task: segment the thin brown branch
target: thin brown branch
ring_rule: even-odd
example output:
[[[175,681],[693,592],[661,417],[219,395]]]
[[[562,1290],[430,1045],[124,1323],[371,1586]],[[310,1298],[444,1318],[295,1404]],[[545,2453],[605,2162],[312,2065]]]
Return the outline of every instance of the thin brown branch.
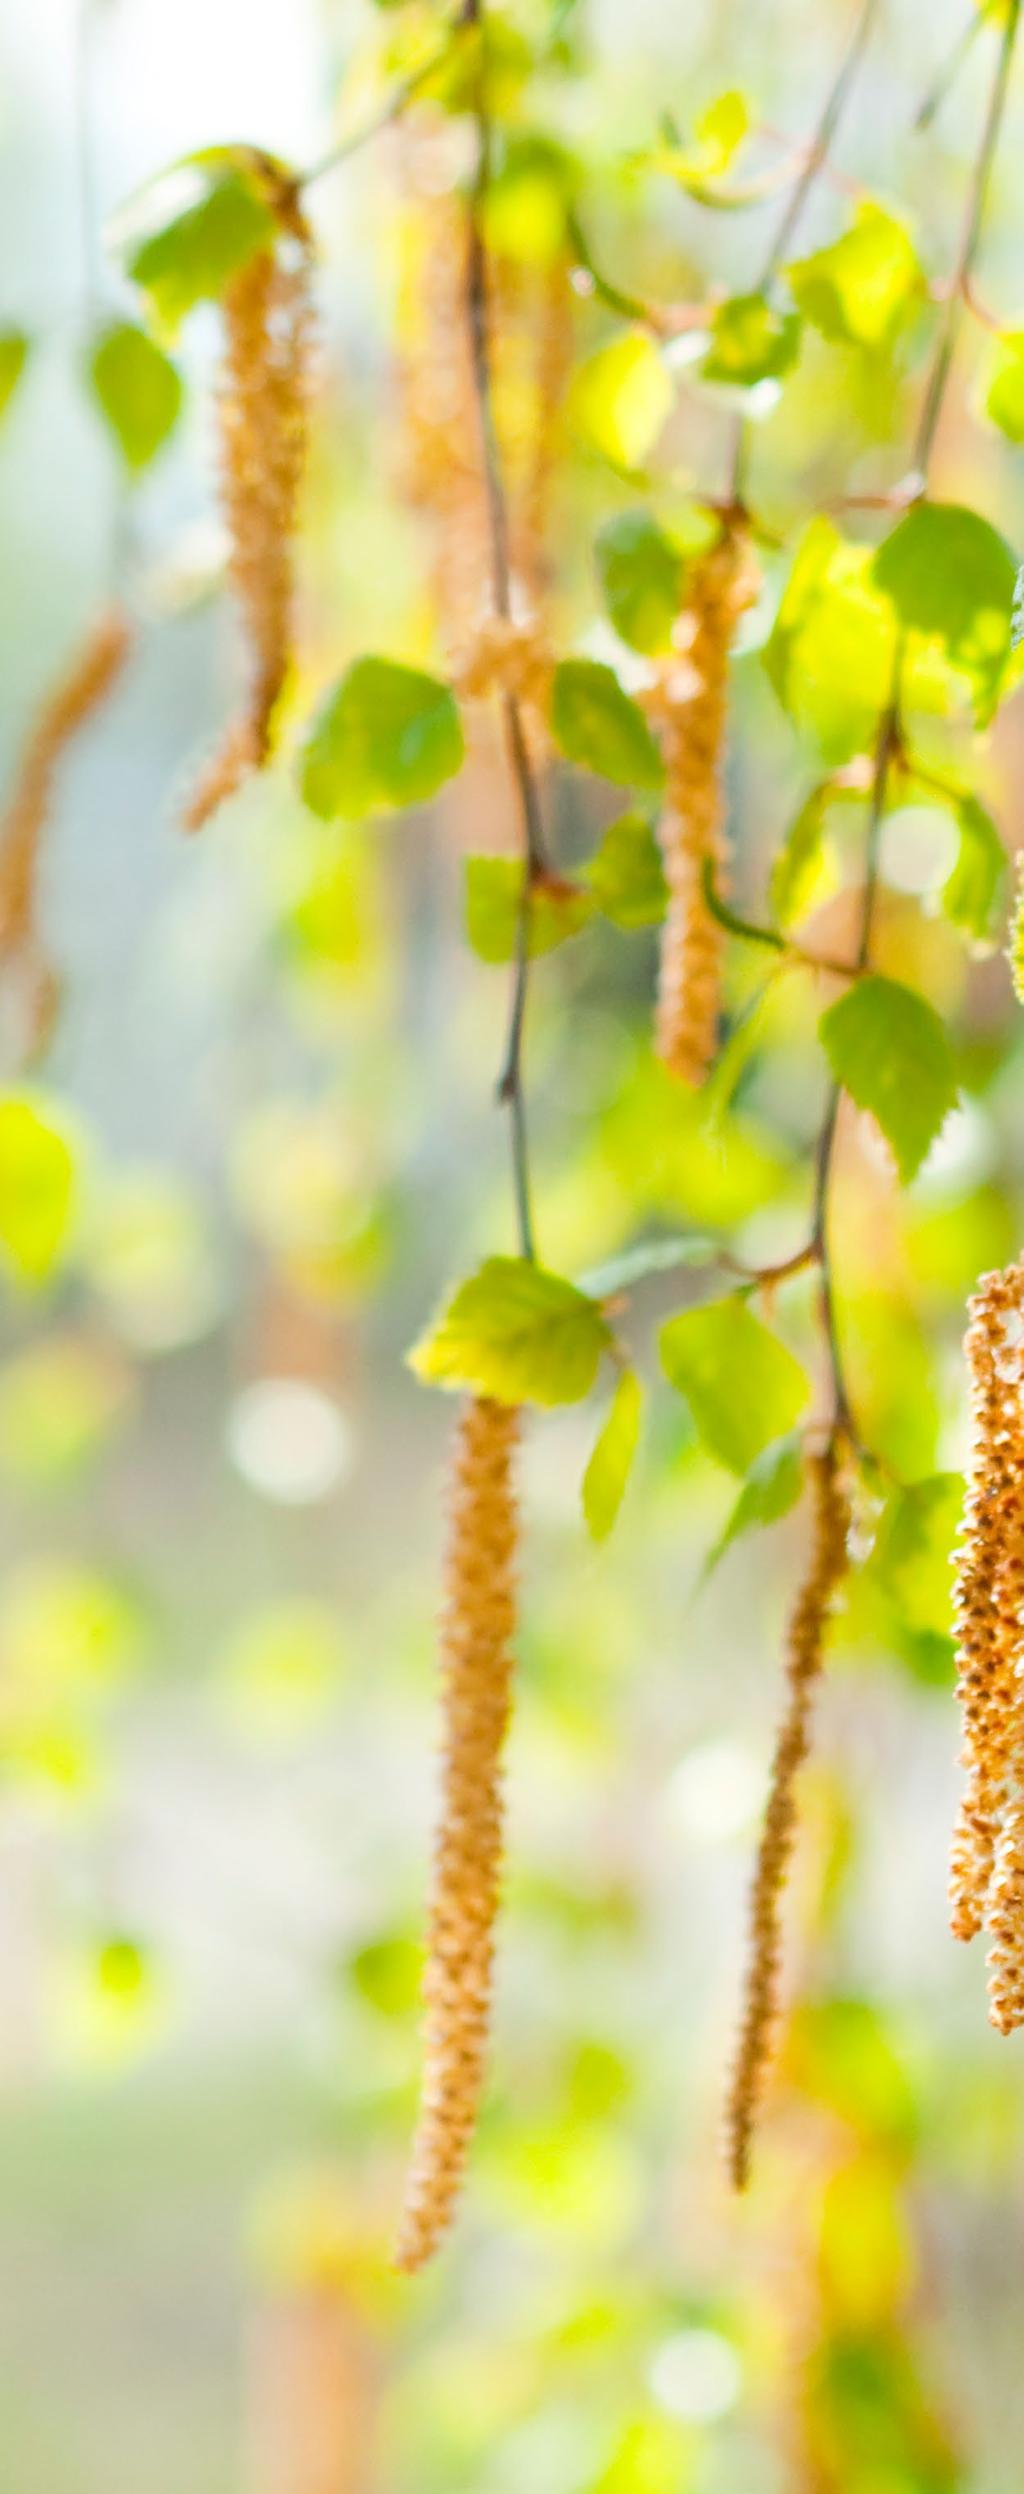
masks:
[[[494,410],[489,281],[483,221],[491,174],[492,143],[483,40],[484,0],[467,0],[465,23],[476,27],[481,39],[476,81],[475,114],[477,141],[476,169],[468,206],[465,299],[488,516],[491,559],[491,593],[495,612],[503,622],[512,620],[512,588],[509,515]],[[530,907],[533,884],[548,870],[542,814],[521,705],[515,693],[505,692],[503,710],[510,774],[518,799],[521,822],[522,874],[517,913],[516,945],[508,1035],[497,1095],[509,1111],[513,1175],[521,1255],[531,1260],[535,1257],[523,1068],[523,1049],[530,976]]]

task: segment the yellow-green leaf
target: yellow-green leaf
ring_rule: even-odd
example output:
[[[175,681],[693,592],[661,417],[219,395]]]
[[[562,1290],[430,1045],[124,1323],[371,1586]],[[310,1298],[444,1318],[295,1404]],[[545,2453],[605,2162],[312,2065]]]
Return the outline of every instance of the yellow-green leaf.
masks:
[[[545,1406],[576,1402],[589,1392],[610,1339],[609,1325],[600,1304],[569,1282],[522,1258],[492,1257],[458,1289],[409,1355],[410,1365],[423,1380],[450,1388],[462,1387],[512,1405],[525,1401]]]
[[[875,584],[891,601],[902,627],[936,649],[958,678],[964,679],[978,725],[984,725],[995,711],[1011,651],[1011,619],[1017,568],[1008,544],[990,524],[967,507],[921,501],[909,511],[877,551],[871,568]]]
[[[800,1497],[804,1471],[801,1440],[798,1433],[792,1432],[765,1447],[755,1460],[719,1539],[706,1562],[704,1574],[709,1575],[732,1544],[751,1529],[767,1526],[790,1511]]]
[[[907,1182],[921,1165],[958,1096],[951,1049],[944,1026],[931,1006],[919,994],[900,983],[876,974],[857,981],[821,1017],[820,1034],[832,1072],[858,1106],[874,1116],[891,1147],[902,1179]]]
[[[264,189],[244,164],[217,150],[212,158],[176,168],[142,201],[142,213],[157,219],[141,239],[130,241],[127,259],[128,273],[148,298],[158,323],[171,333],[198,302],[219,300],[233,277],[258,252],[272,246],[277,226]]]
[[[1005,848],[992,816],[976,797],[966,791],[956,803],[955,816],[960,839],[955,863],[941,890],[941,901],[946,917],[977,945],[990,943],[1002,901],[1008,863]]]
[[[516,858],[475,856],[466,859],[465,918],[467,940],[478,957],[489,964],[505,964],[516,956],[524,869]],[[581,886],[552,876],[532,885],[527,898],[530,956],[549,953],[581,930],[594,914],[594,903],[590,893]]]
[[[57,1114],[24,1093],[10,1093],[0,1098],[0,1255],[19,1279],[36,1285],[45,1281],[57,1266],[68,1243],[75,1207],[76,1179],[75,1153],[68,1133]]]
[[[897,634],[891,605],[873,577],[871,549],[846,541],[830,520],[820,516],[811,522],[799,544],[765,653],[766,667],[777,694],[796,725],[813,736],[829,763],[842,763],[869,745],[891,688]]]
[[[984,404],[986,414],[1013,443],[1024,443],[1024,330],[1003,333],[999,339],[989,374]]]
[[[608,1536],[618,1515],[638,1445],[643,1403],[643,1389],[634,1371],[626,1370],[620,1377],[585,1470],[581,1490],[584,1516],[590,1535],[599,1542]]]
[[[23,331],[11,328],[0,333],[0,416],[5,411],[22,375],[30,349],[29,339]]]
[[[665,365],[653,341],[642,330],[628,330],[595,352],[578,369],[568,399],[569,422],[585,444],[623,471],[633,471],[641,466],[666,421],[673,400],[672,384]]]
[[[709,1451],[729,1469],[741,1476],[748,1474],[766,1445],[790,1433],[808,1398],[808,1380],[794,1355],[751,1311],[746,1302],[734,1295],[687,1311],[666,1323],[660,1334],[660,1355],[667,1379],[688,1403],[696,1429]]]
[[[611,667],[583,658],[562,661],[555,669],[551,703],[551,726],[555,741],[566,758],[619,785],[646,788],[660,788],[665,771],[658,746],[638,704],[624,691]]]
[[[324,701],[313,722],[301,754],[301,790],[306,803],[319,816],[359,818],[378,808],[398,808],[428,800],[462,765],[465,743],[459,714],[449,687],[437,678],[389,660],[369,656],[356,661]]]
[[[796,364],[800,342],[800,319],[790,306],[777,303],[762,292],[733,296],[717,306],[712,319],[709,348],[700,367],[704,380],[731,388],[752,389],[766,380],[781,379]]]
[[[599,579],[609,616],[622,641],[647,655],[667,651],[683,599],[684,558],[650,513],[640,509],[621,513],[605,524],[597,539],[595,552]]]
[[[911,238],[904,224],[877,205],[868,201],[859,206],[851,229],[830,246],[791,264],[786,275],[799,308],[827,339],[878,349],[889,346],[905,321],[911,302],[924,293],[923,276]]]
[[[636,809],[615,818],[605,833],[597,851],[583,871],[586,885],[599,911],[621,929],[632,930],[659,923],[665,915],[668,893],[659,843],[648,817]]]
[[[95,397],[128,468],[135,473],[145,468],[167,440],[179,417],[183,394],[181,379],[173,363],[145,331],[128,321],[109,325],[95,344],[90,357],[89,374]]]

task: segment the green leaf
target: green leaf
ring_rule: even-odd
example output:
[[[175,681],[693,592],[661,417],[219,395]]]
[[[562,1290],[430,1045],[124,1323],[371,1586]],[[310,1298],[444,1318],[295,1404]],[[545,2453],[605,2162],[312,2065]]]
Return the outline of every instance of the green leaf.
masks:
[[[787,279],[801,312],[829,341],[853,343],[875,350],[889,347],[904,324],[910,303],[924,293],[924,280],[914,247],[905,225],[872,202],[859,206],[852,228],[835,243],[788,266]]]
[[[567,153],[550,140],[533,133],[520,136],[507,133],[499,166],[495,168],[487,193],[483,217],[485,240],[493,255],[535,267],[549,267],[565,245],[567,200],[576,169]]]
[[[820,516],[811,522],[798,547],[765,654],[766,668],[780,700],[797,727],[811,734],[831,764],[841,764],[870,745],[891,689],[897,635],[891,606],[874,581],[872,550],[845,540],[829,519]]]
[[[623,642],[646,655],[664,652],[671,646],[671,634],[683,601],[684,558],[650,514],[642,510],[623,513],[608,522],[597,538],[596,561],[602,592],[611,621]]]
[[[702,171],[708,176],[721,175],[727,171],[751,127],[750,102],[741,90],[731,89],[721,94],[700,115],[695,125],[695,134]]]
[[[734,1295],[679,1314],[660,1330],[660,1359],[669,1382],[686,1399],[698,1432],[709,1451],[729,1469],[741,1476],[748,1473],[765,1447],[791,1430],[808,1398],[808,1380],[794,1356],[752,1312],[746,1302]]]
[[[967,688],[978,725],[986,724],[996,708],[1011,649],[1010,630],[1016,571],[1015,561],[1006,542],[988,522],[966,507],[922,501],[911,509],[877,551],[872,566],[875,583],[891,601],[902,626],[936,648]]]
[[[489,964],[505,964],[516,957],[523,871],[520,861],[509,857],[470,856],[465,865],[465,924],[468,943],[480,959]],[[551,877],[532,885],[529,895],[529,952],[532,957],[548,953],[579,932],[594,914],[594,903],[589,892],[572,883]]]
[[[820,1034],[832,1072],[860,1108],[873,1114],[891,1147],[902,1179],[907,1182],[921,1165],[958,1096],[950,1045],[944,1026],[931,1006],[913,990],[885,977],[873,975],[855,982],[821,1018]]]
[[[801,1440],[798,1433],[791,1432],[764,1447],[751,1468],[721,1536],[709,1555],[703,1573],[708,1576],[734,1542],[751,1529],[768,1525],[780,1519],[794,1507],[800,1497],[804,1472]]]
[[[660,848],[649,818],[636,809],[619,816],[608,828],[597,851],[583,871],[585,882],[600,913],[627,932],[659,923],[665,915],[668,894]]]
[[[774,919],[783,927],[793,926],[814,902],[818,890],[829,815],[833,808],[864,806],[866,789],[834,777],[814,787],[788,828],[772,865],[769,889]]]
[[[397,1933],[367,1942],[351,1958],[348,1968],[349,1979],[364,2002],[382,2017],[407,2019],[414,2014],[419,1999],[422,1974],[422,1950],[416,1938]]]
[[[984,403],[985,412],[994,424],[1014,443],[1024,442],[1024,331],[1006,332],[1000,337],[988,380]]]
[[[976,797],[966,792],[957,803],[955,817],[960,832],[957,858],[941,892],[942,907],[949,920],[979,946],[992,942],[1003,898],[1008,862],[1003,843],[993,818]]]
[[[615,783],[643,788],[659,788],[665,773],[659,749],[640,707],[624,692],[612,668],[589,659],[568,659],[555,668],[551,705],[551,727],[556,743],[566,758]]]
[[[383,658],[367,657],[356,660],[319,709],[301,753],[301,790],[306,803],[319,816],[359,818],[380,807],[397,808],[427,800],[461,768],[465,745],[458,711],[449,687],[434,677]]]
[[[952,1608],[952,1555],[963,1507],[964,1483],[960,1473],[946,1472],[933,1475],[893,1490],[881,1517],[869,1565],[871,1577],[898,1610],[904,1622],[919,1633],[949,1634]]]
[[[166,178],[177,201],[184,190],[188,202],[128,250],[127,273],[149,298],[155,317],[165,331],[172,333],[191,309],[200,302],[219,300],[233,277],[258,252],[272,247],[277,230],[272,210],[255,177],[237,165],[225,167],[223,153],[218,150],[213,164],[197,162]],[[156,192],[156,206],[166,196],[164,182]]]
[[[76,1163],[71,1141],[54,1114],[23,1093],[10,1093],[0,1098],[0,1256],[22,1281],[37,1285],[49,1278],[66,1248],[75,1207]]]
[[[2,415],[12,397],[23,372],[30,350],[30,343],[26,334],[19,329],[8,329],[0,333],[0,415]]]
[[[438,1318],[409,1354],[409,1364],[423,1380],[454,1388],[466,1388],[508,1404],[527,1402],[548,1406],[576,1402],[591,1390],[602,1355],[610,1343],[610,1329],[599,1303],[569,1282],[521,1258],[489,1258],[476,1274],[458,1288]]]
[[[599,1432],[584,1473],[581,1492],[584,1517],[591,1536],[599,1542],[608,1537],[618,1515],[638,1445],[643,1403],[643,1389],[635,1373],[628,1369],[619,1377],[611,1405]]]
[[[711,324],[710,345],[699,369],[705,381],[747,390],[768,379],[779,379],[793,368],[799,353],[801,319],[791,308],[777,305],[762,293],[751,293],[730,298],[716,307]]]
[[[175,427],[183,400],[182,382],[175,366],[145,331],[133,324],[121,321],[108,327],[92,349],[88,370],[96,400],[130,471],[139,472],[149,464]]]
[[[579,367],[568,395],[569,422],[585,444],[621,471],[632,472],[641,466],[667,419],[674,396],[669,374],[654,342],[642,330],[628,330],[602,347]]]
[[[721,1256],[720,1242],[709,1235],[689,1234],[659,1237],[639,1242],[615,1255],[583,1276],[580,1285],[589,1295],[604,1301],[630,1289],[639,1281],[657,1273],[716,1262]]]
[[[730,167],[752,124],[748,100],[739,90],[731,90],[718,97],[696,120],[692,142],[681,142],[675,132],[661,140],[638,161],[652,171],[674,180],[692,197],[709,207],[745,204],[732,193],[723,194],[715,187]]]

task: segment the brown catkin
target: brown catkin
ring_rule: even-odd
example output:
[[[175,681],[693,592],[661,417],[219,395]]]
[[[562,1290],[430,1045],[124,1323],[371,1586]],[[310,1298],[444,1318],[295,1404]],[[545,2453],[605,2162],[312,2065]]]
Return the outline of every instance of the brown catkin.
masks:
[[[734,2188],[742,2190],[748,2181],[754,2128],[764,2090],[778,2017],[782,1950],[781,1903],[796,1834],[795,1780],[808,1753],[813,1696],[822,1665],[825,1633],[836,1592],[846,1570],[850,1513],[848,1492],[834,1445],[808,1457],[807,1474],[812,1516],[812,1546],[808,1570],[792,1612],[788,1633],[786,1668],[788,1700],[778,1734],[751,1898],[748,1964],[744,2008],[727,2110],[726,2135],[728,2166]]]
[[[294,540],[307,445],[312,321],[310,299],[310,236],[302,213],[291,203],[279,208],[282,230],[275,249],[254,255],[233,280],[224,297],[225,349],[219,396],[221,497],[230,543],[229,571],[247,639],[249,671],[248,697],[202,775],[184,817],[188,830],[200,829],[219,804],[268,761],[277,707],[290,664],[294,605]]]
[[[502,1848],[501,1755],[510,1712],[516,1603],[515,1570],[518,1531],[512,1471],[519,1428],[518,1410],[478,1397],[462,1410],[455,1442],[440,1648],[444,1722],[442,1803],[429,1910],[425,1983],[425,2060],[420,2109],[395,2257],[400,2270],[415,2272],[430,2258],[451,2223],[477,2115],[486,2061]]]
[[[953,1935],[970,1940],[986,1925],[992,1942],[988,1957],[990,2017],[1004,2034],[1024,2023],[1024,1589],[1024,1269],[1023,1262],[983,1277],[971,1303],[966,1349],[971,1385],[972,1446],[954,1594],[966,1783],[952,1846],[950,1892]]]
[[[73,657],[72,661],[44,702],[26,744],[0,830],[0,960],[23,954],[36,955],[43,988],[48,982],[38,943],[37,896],[41,843],[50,810],[56,776],[68,746],[108,696],[125,663],[132,637],[128,617],[114,606],[98,617]]]
[[[688,606],[674,637],[680,654],[663,669],[650,706],[661,731],[666,769],[666,791],[659,831],[669,898],[661,945],[655,1039],[657,1052],[671,1074],[695,1088],[704,1081],[715,1055],[720,1008],[723,931],[708,907],[703,887],[704,868],[710,864],[718,881],[725,859],[722,765],[727,711],[728,662],[740,616],[756,594],[756,574],[746,536],[728,527],[692,569]]]

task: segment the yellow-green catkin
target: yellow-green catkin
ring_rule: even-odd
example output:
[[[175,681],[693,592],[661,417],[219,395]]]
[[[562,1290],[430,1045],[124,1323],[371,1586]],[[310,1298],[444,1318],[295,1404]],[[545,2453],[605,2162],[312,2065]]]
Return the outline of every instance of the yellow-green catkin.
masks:
[[[294,618],[294,541],[307,447],[312,332],[309,229],[299,209],[290,201],[280,208],[281,230],[274,249],[258,253],[236,274],[224,297],[225,348],[219,395],[221,499],[229,538],[229,570],[246,640],[249,675],[247,697],[202,775],[185,814],[186,829],[199,830],[215,809],[269,759],[280,698],[291,661]]]
[[[850,1514],[848,1493],[837,1449],[833,1445],[808,1457],[807,1478],[812,1520],[812,1545],[808,1568],[790,1619],[786,1652],[787,1703],[778,1734],[751,1898],[747,1979],[742,2019],[727,2108],[726,2149],[729,2174],[735,2188],[742,2191],[749,2178],[754,2130],[766,2083],[780,2011],[782,1948],[781,1906],[797,1831],[796,1782],[809,1748],[813,1699],[822,1664],[826,1631],[837,1590],[846,1571]]]
[[[518,1529],[513,1470],[519,1431],[519,1411],[479,1396],[462,1409],[454,1448],[440,1649],[444,1735],[442,1798],[429,1911],[425,1980],[425,2053],[421,2100],[396,2251],[397,2267],[413,2273],[427,2262],[450,2227],[461,2186],[484,2082],[489,2034],[495,1925],[499,1902],[503,1836],[501,1760],[511,1707]]]

